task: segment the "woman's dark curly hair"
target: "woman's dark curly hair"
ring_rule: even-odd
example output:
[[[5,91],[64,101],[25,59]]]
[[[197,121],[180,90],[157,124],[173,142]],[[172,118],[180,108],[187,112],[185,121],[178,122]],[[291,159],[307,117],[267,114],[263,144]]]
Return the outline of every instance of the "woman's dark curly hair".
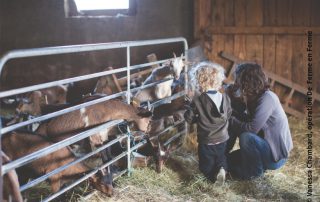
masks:
[[[238,66],[239,71],[236,79],[236,83],[240,88],[243,94],[244,95],[248,97],[255,97],[259,96],[269,89],[270,86],[267,77],[263,71],[261,66],[259,64],[253,63],[243,63]]]

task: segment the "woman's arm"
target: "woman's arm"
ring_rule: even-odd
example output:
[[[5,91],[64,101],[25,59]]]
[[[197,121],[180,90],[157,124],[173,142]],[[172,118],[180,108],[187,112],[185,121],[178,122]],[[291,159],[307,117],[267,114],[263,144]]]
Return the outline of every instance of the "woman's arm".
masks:
[[[250,121],[242,122],[237,119],[238,118],[232,117],[231,116],[230,122],[231,126],[237,131],[239,131],[239,133],[246,132],[251,132],[257,134],[262,128],[271,115],[274,109],[275,103],[271,95],[265,93],[264,95],[257,100],[257,106],[255,110],[252,118]]]

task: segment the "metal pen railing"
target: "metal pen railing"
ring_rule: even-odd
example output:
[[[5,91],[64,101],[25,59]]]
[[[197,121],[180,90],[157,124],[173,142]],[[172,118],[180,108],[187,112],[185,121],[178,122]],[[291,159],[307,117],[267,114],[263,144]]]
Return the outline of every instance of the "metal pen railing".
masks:
[[[166,60],[141,64],[130,66],[130,47],[182,42],[184,46],[185,58],[187,60],[187,51],[188,47],[186,39],[179,37],[180,38],[158,39],[154,40],[136,41],[119,42],[95,44],[91,44],[66,46],[41,48],[11,51],[4,55],[0,60],[0,76],[5,63],[12,59],[39,56],[81,52],[103,50],[121,48],[126,48],[127,66],[122,68],[95,73],[46,83],[0,92],[0,98],[6,97],[41,89],[49,88],[54,86],[66,84],[90,79],[127,71],[127,90],[88,102],[51,113],[3,128],[0,127],[0,137],[4,134],[30,124],[43,121],[57,116],[111,99],[126,95],[128,104],[130,103],[131,93],[135,92],[139,90],[151,87],[170,79],[167,79],[136,88],[130,90],[130,71],[165,62]],[[51,176],[66,169],[71,166],[84,160],[98,153],[104,149],[126,138],[128,139],[127,150],[112,160],[95,169],[76,181],[45,199],[43,201],[49,201],[82,182],[97,173],[99,170],[107,167],[122,157],[127,156],[128,162],[127,172],[131,170],[131,165],[130,158],[131,152],[147,142],[143,141],[136,145],[130,148],[130,135],[124,135],[74,161],[69,163],[46,174],[20,187],[21,192],[45,180]],[[30,154],[15,160],[3,166],[0,164],[1,177],[11,170],[27,164],[44,156],[99,132],[100,131],[118,124],[123,120],[113,120],[78,134]],[[169,101],[185,95],[185,91],[176,94],[168,98],[163,99],[153,103],[153,106],[158,106]],[[2,184],[0,184],[0,191],[2,191]],[[184,70],[187,72],[187,65]],[[187,90],[187,84],[184,89]]]

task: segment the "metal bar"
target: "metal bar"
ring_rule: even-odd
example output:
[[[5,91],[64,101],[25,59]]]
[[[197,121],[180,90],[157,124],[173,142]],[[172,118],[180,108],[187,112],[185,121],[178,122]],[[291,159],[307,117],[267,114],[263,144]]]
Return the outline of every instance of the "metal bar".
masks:
[[[117,161],[127,155],[127,152],[123,152],[116,157],[110,161],[102,165],[96,169],[92,171],[83,177],[58,192],[50,196],[43,200],[45,202],[50,201],[60,195],[74,187],[95,174],[100,170],[105,168],[109,166],[113,163]],[[135,150],[147,143],[147,142],[145,139],[138,144],[134,146],[130,149],[130,153]],[[123,171],[117,176],[117,178],[127,172]]]
[[[185,121],[181,121],[167,128],[162,131],[161,131],[157,134],[151,137],[150,140],[156,139],[157,138],[163,134],[171,129],[176,127],[184,122]]]
[[[104,164],[87,174],[83,177],[74,182],[68,186],[62,189],[54,194],[43,200],[44,202],[46,201],[50,201],[63,193],[69,190],[75,186],[79,184],[85,180],[89,178],[95,174],[100,170],[105,168],[109,166],[113,163],[117,161],[125,156],[126,156],[127,152],[123,152],[116,157],[110,161]]]
[[[173,136],[166,141],[163,145],[166,146],[182,135],[182,134],[186,132],[185,130],[183,131],[182,131]]]
[[[104,128],[110,127],[117,124],[117,123],[113,124],[110,126],[106,125],[110,123],[110,122],[107,123],[92,129],[85,131],[74,136],[66,139],[60,142],[54,144],[46,148],[42,149],[38,151],[16,160],[10,163],[3,166],[3,174],[7,173],[8,171],[16,168],[17,167],[22,166],[45,155],[55,151],[69,145],[81,140],[95,133],[99,130],[106,129]],[[175,99],[183,95],[183,92],[180,92],[170,97],[162,99],[161,101],[165,102],[166,101]],[[159,101],[158,103],[151,104],[155,106],[159,105]],[[47,149],[51,151],[50,152],[46,151]]]
[[[130,46],[128,46],[126,50],[127,52],[126,51],[127,57],[127,104],[130,104],[131,100],[130,84]]]
[[[109,49],[122,48],[129,46],[133,47],[138,46],[142,46],[159,44],[179,42],[183,42],[186,46],[187,42],[186,39],[181,37],[176,37],[178,38],[160,39],[153,40],[135,41],[115,42],[107,43],[93,44],[77,45],[65,46],[51,47],[41,48],[27,49],[17,50],[11,51],[5,54],[0,60],[0,76],[4,65],[8,60],[15,58],[20,58],[37,56],[52,55],[68,53],[74,53],[92,51],[105,50]]]
[[[74,161],[64,165],[42,176],[20,187],[20,192],[24,191],[29,188],[38,184],[43,181],[44,181],[51,176],[56,174],[70,167],[71,166],[76,164],[98,153],[110,146],[118,142],[119,142],[125,138],[126,138],[126,135],[123,135],[111,141],[95,150],[87,154],[82,157],[77,159]]]
[[[18,94],[29,92],[31,91],[43,89],[59,85],[80,81],[94,78],[108,75],[125,71],[127,69],[125,68],[119,68],[117,69],[111,70],[95,73],[87,75],[70,78],[56,81],[40,84],[30,86],[2,92],[0,92],[0,98],[6,97]]]
[[[128,46],[126,51],[127,61],[127,103],[130,104],[131,100],[130,82],[130,46]],[[128,130],[127,139],[127,165],[128,175],[132,174],[131,173],[131,169],[130,150],[130,141],[131,143],[130,136],[130,129],[128,125],[127,128],[127,132]]]
[[[28,57],[59,54],[103,50],[128,47],[127,48],[130,57],[130,51],[129,47],[178,42],[183,42],[185,50],[189,49],[185,38],[179,37],[178,38],[138,41],[116,42],[112,43],[94,44],[79,45],[58,47],[39,48],[35,49],[10,51],[1,58],[0,59],[0,76],[4,65],[9,59]],[[24,165],[34,160],[80,140],[89,136],[104,128],[111,127],[112,124],[115,125],[121,122],[121,120],[118,120],[109,122],[97,127],[78,134],[60,142],[16,160],[6,165],[1,169],[2,175],[7,171],[15,167]],[[121,72],[126,70],[130,72],[130,70],[141,68],[145,66],[149,66],[151,63],[139,65],[130,67],[128,64],[126,68],[110,71],[106,71],[98,73],[51,82],[3,92],[0,92],[0,98],[31,91],[55,86],[102,76]],[[62,110],[34,119],[29,122],[28,121],[13,125],[15,127],[6,127],[4,131],[0,125],[1,134],[20,127],[36,122],[48,119],[75,110],[110,99],[121,96],[123,92],[118,93],[120,94],[116,94],[92,101]],[[50,200],[70,189],[96,173],[99,169],[104,168],[126,155],[129,153],[124,151],[121,155],[109,162],[101,166],[87,175],[81,178],[66,188],[59,191],[46,199],[45,202]],[[132,92],[153,86],[166,81],[167,80],[164,80],[131,90]],[[136,149],[146,143],[145,139],[144,141],[128,150],[131,154],[132,150]],[[69,166],[65,165],[55,170],[61,170],[65,169]],[[73,162],[79,162],[85,159],[81,158]],[[153,103],[159,105],[164,102],[160,102]],[[172,96],[167,99],[176,99]],[[130,94],[129,84],[127,90]],[[161,61],[152,63],[161,63]],[[128,73],[129,80],[130,80],[130,75]],[[185,52],[185,56],[187,60],[187,56]],[[43,176],[43,179],[47,176]],[[2,186],[0,183],[0,189]]]
[[[114,120],[101,125],[78,134],[61,141],[53,144],[47,147],[25,156],[11,162],[7,164],[2,167],[2,175],[3,175],[9,171],[16,168],[24,165],[31,162],[44,156],[60,149],[74,143],[92,135],[102,130],[113,126],[122,122],[124,120]]]
[[[77,105],[64,109],[51,113],[38,117],[16,124],[3,128],[0,130],[0,134],[3,134],[14,130],[21,127],[37,122],[40,122],[66,113],[80,109],[95,104],[111,99],[118,97],[119,97],[125,94],[125,92],[122,92],[118,93],[108,96],[94,100],[81,104]]]
[[[145,63],[144,64],[132,65],[130,68],[130,70],[134,70],[139,69],[145,67],[153,68],[149,66],[151,66],[155,64],[159,64],[164,63],[173,59],[175,58],[168,58],[170,59],[166,59],[153,62]],[[184,56],[181,58],[185,58]],[[176,57],[179,58],[181,57]],[[121,79],[123,78],[118,78]]]
[[[0,134],[3,134],[14,130],[21,127],[37,122],[40,122],[57,116],[86,107],[91,105],[100,103],[104,101],[122,96],[126,94],[128,92],[124,91],[118,93],[101,98],[77,105],[64,109],[51,113],[38,117],[22,122],[3,128],[0,130]],[[131,92],[133,92],[154,86],[158,84],[173,79],[165,79],[156,82],[132,89],[131,88]]]
[[[176,93],[173,95],[169,97],[165,98],[162,99],[154,102],[152,104],[153,107],[156,107],[168,102],[168,101],[172,101],[172,100],[176,99],[185,95],[185,92],[183,91],[179,91],[181,92]]]
[[[109,166],[113,163],[122,158],[125,156],[127,156],[127,151],[124,152],[120,154],[116,157],[110,161],[101,166],[100,166],[98,170],[104,169],[105,168]],[[148,141],[144,140],[142,141],[138,144],[134,146],[130,149],[130,153],[135,150],[144,145],[144,144]]]
[[[114,177],[113,176],[113,180],[115,180],[124,174],[129,170],[126,169],[124,170],[119,173]]]
[[[185,67],[184,72],[185,72],[184,76],[185,75],[184,81],[185,99],[188,94],[189,89],[188,88],[188,78],[189,80],[188,75],[188,44],[184,44],[185,51],[184,49],[185,55]],[[185,136],[186,138],[189,132],[188,129],[188,124],[189,123],[185,122]]]
[[[121,137],[116,139],[103,146],[92,152],[74,161],[44,175],[37,179],[32,181],[27,184],[22,186],[19,191],[24,191],[29,188],[45,180],[49,177],[62,171],[73,165],[82,161],[99,152],[117,142],[120,141],[126,137],[127,136],[123,136]],[[141,141],[141,142],[130,149],[129,154],[133,151],[146,144],[145,140]],[[163,134],[163,133],[169,130],[174,127],[178,126],[180,124],[184,122],[182,121],[179,122],[172,126],[167,128],[156,135],[159,136]],[[98,169],[104,168],[108,166],[119,159],[127,155],[127,152],[124,153],[118,158],[111,162],[109,162],[103,166]],[[179,137],[182,133],[181,131],[180,133],[174,136],[168,140],[165,144],[165,145],[170,143],[172,141]],[[75,186],[85,180],[86,179],[83,179],[73,186],[68,189],[65,190],[59,194],[59,195]],[[118,176],[117,174],[117,178],[124,174],[125,172],[129,170],[123,170]],[[91,176],[95,174],[97,172],[93,172]],[[130,161],[130,157],[129,155],[129,159]],[[87,179],[90,177],[86,178]]]
[[[123,67],[121,68],[117,68],[117,69],[100,72],[71,78],[59,80],[57,81],[49,82],[41,84],[34,85],[26,87],[19,88],[17,89],[0,92],[0,98],[6,97],[18,94],[20,94],[32,91],[37,90],[48,88],[59,85],[62,85],[70,83],[75,82],[86,80],[99,77],[108,75],[122,72],[127,71],[127,67]],[[144,67],[148,67],[153,64],[165,62],[171,59],[167,59],[160,61],[156,62],[146,63],[139,65],[135,65],[130,67],[130,70],[135,70]]]

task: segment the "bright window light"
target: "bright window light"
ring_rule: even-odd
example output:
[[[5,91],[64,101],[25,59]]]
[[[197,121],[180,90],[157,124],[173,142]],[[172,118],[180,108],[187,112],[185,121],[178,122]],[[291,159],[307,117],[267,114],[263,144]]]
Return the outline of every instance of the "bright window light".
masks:
[[[129,0],[74,0],[76,4],[78,10],[82,11],[87,10],[96,10],[115,9],[129,9]]]

